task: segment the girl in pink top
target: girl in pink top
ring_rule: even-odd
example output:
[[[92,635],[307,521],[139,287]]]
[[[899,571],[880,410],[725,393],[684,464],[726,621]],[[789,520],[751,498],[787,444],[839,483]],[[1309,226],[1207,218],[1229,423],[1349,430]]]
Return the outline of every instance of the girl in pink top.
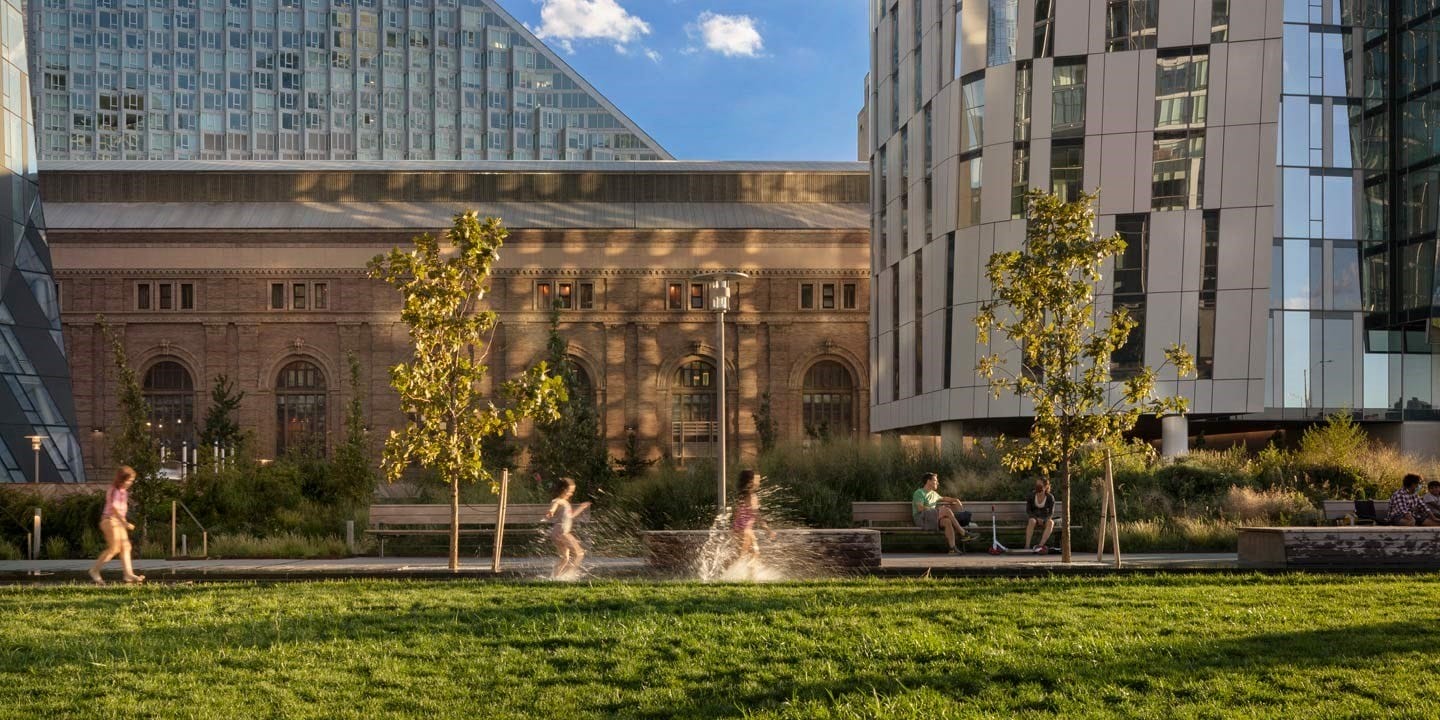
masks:
[[[574,518],[587,510],[590,506],[589,501],[574,506],[569,502],[576,489],[575,480],[564,476],[556,482],[554,498],[545,517],[551,521],[550,537],[556,549],[557,560],[553,573],[554,579],[566,579],[578,576],[585,553],[583,547],[571,532]]]
[[[123,578],[126,583],[144,582],[145,576],[134,574],[131,557],[132,546],[127,532],[135,527],[126,520],[128,512],[128,492],[137,474],[128,466],[121,466],[107,492],[99,526],[102,534],[108,544],[88,573],[95,584],[104,585],[100,572],[104,564],[118,555],[121,559],[124,574]]]
[[[730,567],[737,568],[744,564],[751,570],[759,558],[758,542],[755,533],[755,526],[758,524],[765,528],[772,538],[776,534],[760,516],[760,499],[758,495],[759,486],[762,476],[752,470],[742,470],[739,477],[739,492],[732,515],[731,527],[736,546],[736,556]]]

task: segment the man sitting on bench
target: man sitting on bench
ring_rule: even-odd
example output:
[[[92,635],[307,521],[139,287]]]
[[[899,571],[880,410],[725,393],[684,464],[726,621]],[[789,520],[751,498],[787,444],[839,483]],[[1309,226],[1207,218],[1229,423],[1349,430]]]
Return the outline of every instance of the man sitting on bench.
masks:
[[[1422,481],[1419,475],[1411,473],[1404,476],[1401,489],[1392,494],[1386,519],[1387,524],[1397,526],[1412,526],[1424,524],[1429,515],[1416,494]]]
[[[942,496],[937,492],[938,484],[938,476],[934,473],[926,473],[923,477],[923,485],[912,494],[912,516],[916,525],[927,530],[944,530],[951,554],[960,554],[957,544],[957,535],[960,540],[968,540],[972,536],[964,527],[970,523],[971,513],[960,509],[963,505],[958,498]]]

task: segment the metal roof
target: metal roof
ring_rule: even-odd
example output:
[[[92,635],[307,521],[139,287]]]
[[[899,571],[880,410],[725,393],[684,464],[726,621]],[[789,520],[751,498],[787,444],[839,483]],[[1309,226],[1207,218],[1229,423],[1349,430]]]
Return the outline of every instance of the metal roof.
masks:
[[[449,226],[453,215],[471,209],[500,218],[511,229],[830,229],[863,230],[869,228],[869,209],[867,204],[805,203],[546,203],[503,202],[471,204],[459,203],[355,202],[314,203],[227,202],[223,203],[45,203],[46,225],[53,231],[118,230],[274,230],[438,230]]]
[[[820,161],[456,161],[405,160],[401,161],[289,160],[264,161],[234,160],[160,160],[128,161],[52,160],[40,162],[40,172],[334,172],[463,172],[486,173],[517,172],[542,173],[731,173],[867,173],[869,164],[860,162]]]

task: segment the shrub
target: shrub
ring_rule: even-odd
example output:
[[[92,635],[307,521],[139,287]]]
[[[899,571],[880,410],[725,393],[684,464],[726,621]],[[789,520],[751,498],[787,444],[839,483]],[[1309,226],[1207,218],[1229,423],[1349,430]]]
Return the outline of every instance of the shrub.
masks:
[[[282,532],[265,537],[261,537],[240,533],[226,533],[210,537],[209,552],[212,557],[239,558],[328,558],[345,557],[349,555],[343,537],[333,535],[317,536],[286,532]],[[364,538],[364,545],[368,549],[369,538]],[[357,537],[357,545],[362,544],[362,539]],[[191,547],[193,552],[199,547]]]
[[[66,559],[70,557],[70,544],[64,537],[58,536],[50,536],[44,539],[44,556],[49,559]]]
[[[19,560],[24,559],[24,555],[16,546],[6,542],[0,542],[0,560],[10,561],[11,560]]]
[[[1221,505],[1222,516],[1235,521],[1262,521],[1268,524],[1312,524],[1317,518],[1317,508],[1303,493],[1277,488],[1257,490],[1245,487],[1232,486],[1225,495]]]

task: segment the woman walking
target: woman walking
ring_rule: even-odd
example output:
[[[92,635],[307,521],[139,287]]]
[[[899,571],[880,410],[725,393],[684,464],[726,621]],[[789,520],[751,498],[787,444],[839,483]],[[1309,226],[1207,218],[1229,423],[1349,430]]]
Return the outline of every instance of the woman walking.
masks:
[[[135,527],[125,519],[128,512],[128,492],[136,477],[135,471],[130,466],[120,466],[106,494],[105,503],[99,525],[107,546],[89,571],[89,575],[96,584],[105,585],[100,572],[105,563],[120,555],[124,575],[123,580],[127,583],[139,583],[145,581],[145,576],[134,574],[131,556],[132,547],[127,532]]]

